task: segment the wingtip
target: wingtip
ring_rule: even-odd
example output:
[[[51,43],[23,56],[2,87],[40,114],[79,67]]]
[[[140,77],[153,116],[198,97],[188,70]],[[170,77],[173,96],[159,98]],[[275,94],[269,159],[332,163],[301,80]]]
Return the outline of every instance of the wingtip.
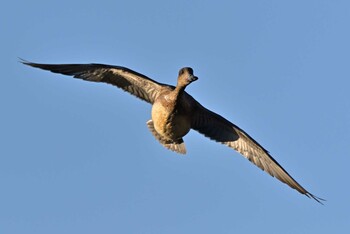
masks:
[[[22,63],[27,62],[26,60],[20,57],[17,57],[17,58],[21,64]]]
[[[304,194],[311,199],[313,199],[322,205],[324,205],[324,203],[322,203],[326,201],[326,200],[322,198],[321,198],[309,193]]]
[[[31,65],[32,63],[27,60],[24,59],[20,57],[18,57],[18,61],[19,59],[18,63],[19,62],[26,65]]]

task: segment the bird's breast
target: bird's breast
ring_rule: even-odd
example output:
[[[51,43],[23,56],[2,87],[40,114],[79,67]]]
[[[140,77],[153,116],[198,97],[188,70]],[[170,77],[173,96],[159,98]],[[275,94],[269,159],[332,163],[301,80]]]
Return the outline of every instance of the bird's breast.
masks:
[[[161,100],[156,100],[152,107],[152,118],[154,125],[155,130],[164,137],[174,140],[181,138],[189,132],[191,126],[190,121],[190,116],[184,112],[181,108],[173,102],[169,101],[165,99],[159,99]]]

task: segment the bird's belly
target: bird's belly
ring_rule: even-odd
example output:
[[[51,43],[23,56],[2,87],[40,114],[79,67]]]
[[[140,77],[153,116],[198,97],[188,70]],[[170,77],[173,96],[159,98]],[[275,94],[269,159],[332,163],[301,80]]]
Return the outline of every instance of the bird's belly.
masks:
[[[152,118],[154,125],[155,130],[164,137],[169,139],[176,140],[183,137],[189,132],[191,125],[189,116],[182,113],[178,113],[167,106],[165,106],[161,103],[155,102],[152,108]]]

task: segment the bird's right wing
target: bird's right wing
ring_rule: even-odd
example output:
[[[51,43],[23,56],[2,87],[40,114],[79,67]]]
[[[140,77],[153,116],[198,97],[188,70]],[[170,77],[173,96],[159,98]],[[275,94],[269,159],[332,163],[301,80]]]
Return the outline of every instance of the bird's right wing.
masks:
[[[151,79],[144,75],[127,68],[119,66],[115,66],[100,64],[44,64],[34,63],[26,61],[21,61],[23,64],[57,73],[66,75],[70,75],[76,78],[94,82],[102,82],[106,83],[111,84],[118,87],[143,100],[152,104],[159,95],[163,88],[169,89],[173,88],[171,86],[159,83]]]

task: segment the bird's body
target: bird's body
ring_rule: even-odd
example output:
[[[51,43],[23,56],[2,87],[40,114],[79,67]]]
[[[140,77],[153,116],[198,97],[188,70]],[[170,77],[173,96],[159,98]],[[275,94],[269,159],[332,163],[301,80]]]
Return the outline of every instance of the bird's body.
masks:
[[[178,153],[185,154],[186,150],[183,138],[191,129],[193,129],[216,141],[236,150],[246,158],[260,168],[301,193],[318,201],[323,200],[310,193],[294,180],[262,146],[241,129],[221,116],[205,108],[184,90],[189,84],[198,79],[193,73],[192,68],[187,67],[180,69],[176,86],[159,83],[139,73],[124,67],[99,64],[40,64],[23,61],[24,64],[61,74],[70,75],[83,80],[108,83],[114,85],[151,104],[152,104],[151,120],[147,121],[147,126],[155,138],[165,147]]]
[[[171,90],[167,90],[160,94],[153,104],[152,107],[152,119],[155,131],[159,134],[166,139],[170,140],[175,142],[182,141],[182,137],[186,135],[190,131],[191,127],[191,113],[193,109],[193,104],[194,99],[189,96],[183,89],[181,90],[176,88]],[[178,153],[184,153],[183,151]]]
[[[190,130],[191,126],[190,110],[183,107],[175,108],[171,99],[167,99],[167,96],[160,96],[155,102],[152,107],[152,122],[153,120],[155,130],[160,134],[166,138],[172,140],[176,140],[181,138],[187,134]]]

